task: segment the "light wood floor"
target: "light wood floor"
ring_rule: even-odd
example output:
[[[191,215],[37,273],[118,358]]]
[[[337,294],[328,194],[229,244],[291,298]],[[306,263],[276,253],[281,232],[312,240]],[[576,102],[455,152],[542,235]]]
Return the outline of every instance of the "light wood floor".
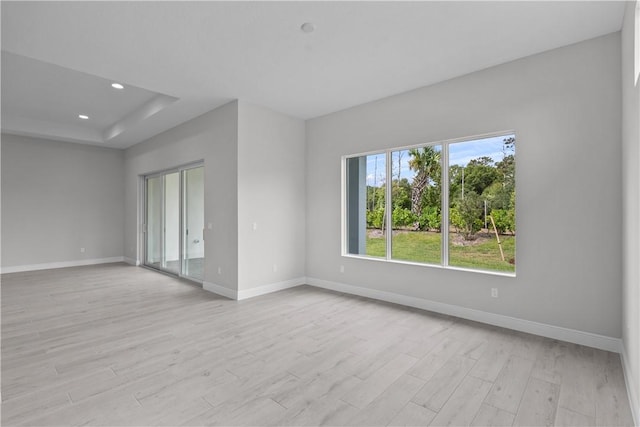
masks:
[[[223,299],[180,280],[140,268],[115,264],[2,275],[2,425],[493,425],[632,425],[619,356],[612,353],[519,333],[413,309],[307,287],[301,287],[239,302]]]

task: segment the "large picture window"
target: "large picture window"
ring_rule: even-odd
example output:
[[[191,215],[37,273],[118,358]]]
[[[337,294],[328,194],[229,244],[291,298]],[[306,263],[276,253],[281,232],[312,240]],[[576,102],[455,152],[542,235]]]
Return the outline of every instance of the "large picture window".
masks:
[[[470,138],[354,156],[345,156],[345,254],[395,261],[427,264],[478,270],[514,273],[516,232],[515,217],[515,134],[509,133],[488,137]]]

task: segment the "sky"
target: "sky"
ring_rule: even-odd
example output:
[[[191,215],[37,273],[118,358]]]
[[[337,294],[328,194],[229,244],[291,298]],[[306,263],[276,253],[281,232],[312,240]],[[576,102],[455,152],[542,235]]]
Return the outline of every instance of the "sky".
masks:
[[[466,166],[470,160],[485,156],[491,157],[495,162],[502,161],[504,154],[502,150],[503,146],[503,139],[515,135],[505,135],[495,137],[479,139],[449,144],[449,165],[455,165]],[[382,153],[367,156],[367,185],[374,186],[379,186],[385,180],[385,155]],[[401,178],[406,178],[410,180],[414,177],[415,172],[410,169],[408,163],[411,157],[408,153],[408,150],[402,150],[392,152],[392,158],[393,176],[397,177],[398,159],[399,153],[402,153],[401,158]],[[440,146],[437,146],[437,150],[440,151]]]

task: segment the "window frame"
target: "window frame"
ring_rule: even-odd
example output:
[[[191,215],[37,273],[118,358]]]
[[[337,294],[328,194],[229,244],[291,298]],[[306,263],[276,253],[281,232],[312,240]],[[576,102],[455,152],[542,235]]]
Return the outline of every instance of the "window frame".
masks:
[[[636,2],[633,20],[634,32],[633,44],[634,46],[634,68],[633,83],[636,88],[640,81],[640,2]]]
[[[449,168],[449,146],[453,144],[497,137],[505,137],[512,135],[516,136],[516,130],[507,130],[431,142],[414,144],[374,150],[341,156],[341,257],[360,259],[373,261],[461,271],[510,277],[516,277],[517,266],[515,264],[513,272],[477,269],[449,265],[449,205],[450,201],[449,192],[450,183]],[[441,257],[440,264],[426,263],[396,259],[392,258],[392,240],[387,232],[385,239],[385,257],[376,257],[364,254],[357,254],[349,253],[348,246],[348,234],[347,217],[348,213],[347,168],[347,160],[365,156],[385,154],[385,220],[387,224],[392,224],[392,217],[393,209],[389,209],[389,203],[392,203],[392,156],[393,152],[420,148],[430,146],[441,146],[441,168],[443,172],[441,186]],[[517,178],[515,184],[517,193]]]

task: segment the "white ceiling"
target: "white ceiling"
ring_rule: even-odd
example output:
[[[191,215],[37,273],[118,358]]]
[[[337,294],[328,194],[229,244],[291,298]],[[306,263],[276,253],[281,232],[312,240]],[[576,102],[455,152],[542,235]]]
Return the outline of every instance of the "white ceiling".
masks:
[[[141,124],[150,115],[159,111],[158,105],[165,107],[176,100],[176,98],[128,85],[125,89],[117,90],[112,87],[113,81],[48,63],[2,51],[2,129],[7,132],[81,142],[118,144],[120,136],[126,136],[126,131]],[[87,115],[91,119],[85,120],[79,119],[80,114]]]
[[[2,108],[3,130],[119,148],[125,148],[234,99],[247,100],[299,118],[312,118],[537,53],[620,30],[624,12],[624,3],[608,1],[556,2],[96,2],[1,2],[2,23]],[[113,91],[99,89],[114,80],[136,90],[126,101],[113,99]],[[76,110],[94,107],[93,124],[79,123]],[[299,30],[303,22],[314,22],[316,29],[312,34]]]

